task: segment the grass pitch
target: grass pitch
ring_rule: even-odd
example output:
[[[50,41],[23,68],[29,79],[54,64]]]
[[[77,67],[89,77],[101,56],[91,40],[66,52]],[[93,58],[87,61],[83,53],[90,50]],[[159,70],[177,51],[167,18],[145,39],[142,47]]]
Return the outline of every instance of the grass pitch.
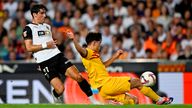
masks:
[[[83,105],[69,104],[71,105],[67,104],[0,104],[0,108],[192,108],[192,104],[188,105],[180,104],[164,105]]]

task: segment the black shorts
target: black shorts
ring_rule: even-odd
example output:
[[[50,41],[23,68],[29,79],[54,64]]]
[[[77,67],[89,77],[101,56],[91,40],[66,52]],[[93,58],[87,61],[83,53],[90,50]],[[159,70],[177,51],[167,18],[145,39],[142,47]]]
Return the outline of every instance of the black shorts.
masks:
[[[50,82],[53,78],[58,77],[60,78],[60,75],[63,75],[64,77],[66,70],[70,67],[74,65],[66,58],[64,56],[62,53],[60,53],[55,56],[43,62],[39,63],[40,68],[42,73],[44,74],[46,79]]]

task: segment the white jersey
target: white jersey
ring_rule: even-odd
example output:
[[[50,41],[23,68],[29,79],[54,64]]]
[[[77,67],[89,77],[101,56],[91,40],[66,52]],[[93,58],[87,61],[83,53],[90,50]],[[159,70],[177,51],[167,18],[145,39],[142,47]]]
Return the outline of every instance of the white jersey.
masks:
[[[25,29],[23,31],[23,36],[26,41],[26,39],[30,39],[32,40],[32,44],[35,45],[41,45],[43,43],[53,40],[52,36],[51,27],[47,24],[46,23],[40,24],[35,24],[31,23],[31,24],[26,25]],[[51,58],[61,52],[59,50],[56,46],[55,48],[48,49],[44,49],[36,52],[33,52],[33,55],[37,63],[40,63],[47,60]]]

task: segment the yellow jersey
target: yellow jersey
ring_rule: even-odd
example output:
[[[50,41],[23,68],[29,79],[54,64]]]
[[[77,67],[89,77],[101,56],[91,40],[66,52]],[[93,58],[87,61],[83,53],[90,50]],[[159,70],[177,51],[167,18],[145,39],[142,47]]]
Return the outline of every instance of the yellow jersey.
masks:
[[[109,79],[109,75],[107,71],[105,66],[102,61],[99,54],[95,51],[91,50],[92,49],[87,48],[87,55],[84,59],[82,56],[81,60],[82,58],[82,62],[88,74],[88,78],[90,83],[93,89],[94,88],[98,88],[102,86],[103,86],[104,83]]]

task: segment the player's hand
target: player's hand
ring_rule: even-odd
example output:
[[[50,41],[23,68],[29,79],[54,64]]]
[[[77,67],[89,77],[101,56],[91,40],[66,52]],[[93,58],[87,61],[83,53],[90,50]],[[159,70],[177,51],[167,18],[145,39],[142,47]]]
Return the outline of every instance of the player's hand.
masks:
[[[51,41],[47,42],[47,48],[55,48],[57,43],[57,40],[53,41]]]
[[[73,32],[71,31],[72,32],[68,32],[67,35],[69,38],[69,39],[74,40],[75,36]]]
[[[115,59],[120,58],[118,57],[122,55],[124,51],[120,49],[118,50],[117,50],[115,54],[113,56]]]

